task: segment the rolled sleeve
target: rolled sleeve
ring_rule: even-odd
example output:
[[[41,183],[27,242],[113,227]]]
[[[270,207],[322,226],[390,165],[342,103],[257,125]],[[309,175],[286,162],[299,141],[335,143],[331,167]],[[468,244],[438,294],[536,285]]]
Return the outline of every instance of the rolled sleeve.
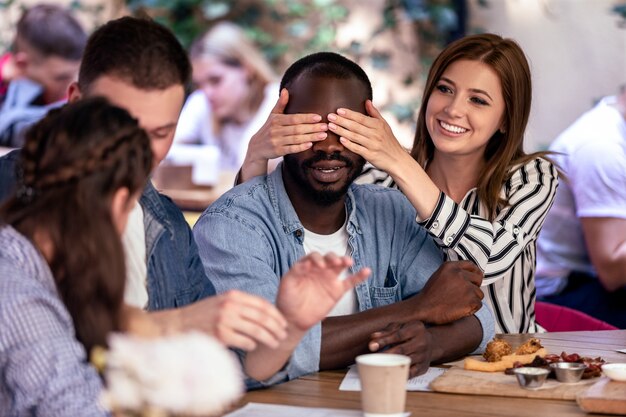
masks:
[[[478,354],[484,352],[488,343],[495,337],[495,321],[492,312],[484,301],[482,303],[482,308],[473,315],[478,319],[480,323],[482,328],[483,336],[480,345],[470,354]]]
[[[457,203],[441,191],[436,207],[431,216],[427,219],[420,221],[419,217],[416,218],[419,224],[426,228],[431,234],[439,245],[446,248],[454,249],[465,233],[470,224],[471,217],[466,211],[462,210]]]

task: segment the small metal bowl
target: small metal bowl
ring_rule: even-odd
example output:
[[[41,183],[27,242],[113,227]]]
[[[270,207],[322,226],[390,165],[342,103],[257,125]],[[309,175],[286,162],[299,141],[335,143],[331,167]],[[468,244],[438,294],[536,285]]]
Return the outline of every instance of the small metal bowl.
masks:
[[[521,368],[516,368],[512,371],[515,374],[519,384],[522,388],[527,389],[536,389],[542,386],[550,372],[549,370],[543,368],[533,367],[519,367]]]
[[[550,366],[555,372],[556,378],[559,382],[566,383],[574,383],[579,382],[586,368],[584,364],[580,363],[570,362],[557,362],[555,363],[551,363]]]

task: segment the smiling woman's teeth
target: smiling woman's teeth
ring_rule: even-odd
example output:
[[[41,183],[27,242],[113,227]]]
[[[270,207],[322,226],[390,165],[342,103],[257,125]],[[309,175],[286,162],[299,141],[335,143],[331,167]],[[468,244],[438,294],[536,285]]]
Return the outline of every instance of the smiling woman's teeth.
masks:
[[[319,168],[315,168],[319,171],[326,173],[329,173],[337,170],[341,167],[337,167],[335,168],[325,169]]]
[[[457,126],[456,126],[448,124],[442,121],[438,122],[440,123],[441,127],[450,132],[455,133],[463,133],[467,131],[468,130]]]

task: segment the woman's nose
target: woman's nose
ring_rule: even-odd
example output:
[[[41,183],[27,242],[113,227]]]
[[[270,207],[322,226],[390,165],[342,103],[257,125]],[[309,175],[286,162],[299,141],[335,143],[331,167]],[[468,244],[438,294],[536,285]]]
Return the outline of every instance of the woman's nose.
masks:
[[[454,118],[458,118],[463,116],[465,111],[464,108],[464,103],[459,98],[455,98],[450,101],[446,107],[444,107],[444,112],[450,116]]]

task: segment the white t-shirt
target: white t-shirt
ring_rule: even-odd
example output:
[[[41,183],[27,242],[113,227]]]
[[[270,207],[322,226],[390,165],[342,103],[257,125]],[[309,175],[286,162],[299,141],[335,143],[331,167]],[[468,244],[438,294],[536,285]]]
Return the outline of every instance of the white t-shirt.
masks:
[[[339,256],[350,256],[351,252],[348,244],[347,221],[339,230],[329,235],[320,235],[305,229],[303,243],[305,253],[319,252],[320,254],[325,255],[332,252]],[[355,289],[352,289],[344,294],[343,296],[328,315],[328,317],[346,315],[359,312]],[[349,270],[345,270],[340,274],[339,279],[346,279]]]
[[[581,217],[597,217],[626,219],[626,121],[617,109],[611,105],[616,102],[616,97],[607,97],[578,119],[556,139],[550,147],[551,151],[560,153],[553,156],[566,175],[566,179],[560,181],[554,204],[547,217],[538,239],[536,284],[538,296],[546,296],[560,292],[567,283],[566,278],[572,270],[595,275],[595,271],[588,254],[580,220]]]
[[[181,112],[174,138],[174,143],[166,159],[175,164],[189,164],[189,145],[195,145],[196,149],[195,155],[214,154],[217,150],[219,165],[219,170],[237,172],[241,166],[245,157],[250,139],[264,124],[279,97],[279,86],[275,83],[269,83],[264,90],[264,98],[259,108],[252,118],[247,123],[239,124],[229,123],[224,125],[218,136],[213,129],[210,104],[202,91],[198,90],[192,93],[188,98]],[[207,162],[199,159],[197,163],[193,163],[193,172]],[[202,181],[202,178],[195,178],[193,182]]]
[[[144,309],[147,305],[148,301],[147,282],[146,249],[145,241],[144,216],[142,206],[138,202],[130,213],[125,231],[122,238],[122,241],[125,254],[126,270],[126,283],[124,297],[125,304]]]

